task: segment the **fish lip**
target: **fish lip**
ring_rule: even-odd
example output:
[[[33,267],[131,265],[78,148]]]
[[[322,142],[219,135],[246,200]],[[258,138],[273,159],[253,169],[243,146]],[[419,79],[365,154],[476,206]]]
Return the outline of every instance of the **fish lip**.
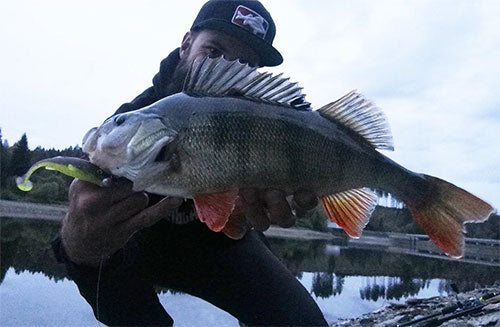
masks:
[[[97,144],[97,133],[98,127],[94,127],[87,131],[82,140],[82,146],[83,152],[87,153],[88,154],[90,152],[95,151]]]

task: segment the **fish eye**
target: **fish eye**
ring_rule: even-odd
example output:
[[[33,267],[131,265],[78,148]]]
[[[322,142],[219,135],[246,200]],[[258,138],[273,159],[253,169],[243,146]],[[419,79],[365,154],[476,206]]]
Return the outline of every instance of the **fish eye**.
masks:
[[[119,126],[125,122],[125,120],[126,120],[124,115],[120,115],[114,118],[114,124],[117,126]]]

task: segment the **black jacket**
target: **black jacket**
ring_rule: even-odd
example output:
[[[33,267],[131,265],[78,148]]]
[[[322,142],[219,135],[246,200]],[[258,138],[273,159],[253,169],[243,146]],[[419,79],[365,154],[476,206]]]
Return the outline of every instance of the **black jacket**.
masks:
[[[153,85],[147,89],[133,100],[120,106],[115,114],[136,110],[149,105],[169,95],[167,89],[172,75],[180,59],[179,54],[179,47],[169,54],[169,56],[161,61],[159,72],[153,77]]]

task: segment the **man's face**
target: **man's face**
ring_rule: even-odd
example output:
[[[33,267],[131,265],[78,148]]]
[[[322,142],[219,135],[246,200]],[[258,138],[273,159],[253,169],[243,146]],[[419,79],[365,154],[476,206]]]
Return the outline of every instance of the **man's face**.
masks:
[[[184,38],[181,48],[180,54],[181,58],[191,64],[194,59],[198,57],[206,57],[204,56],[217,57],[223,55],[226,59],[231,60],[240,59],[240,61],[254,65],[258,65],[259,61],[259,58],[255,51],[239,40],[222,32],[211,30],[202,30],[195,33],[188,32]]]
[[[194,33],[188,32],[184,38],[180,50],[180,60],[173,75],[171,82],[168,88],[169,93],[174,93],[181,92],[187,74],[194,60],[199,57],[217,57],[223,55],[226,59],[231,60],[239,59],[243,62],[258,66],[259,62],[259,57],[252,49],[242,42],[235,38],[221,32],[210,30],[203,30]]]

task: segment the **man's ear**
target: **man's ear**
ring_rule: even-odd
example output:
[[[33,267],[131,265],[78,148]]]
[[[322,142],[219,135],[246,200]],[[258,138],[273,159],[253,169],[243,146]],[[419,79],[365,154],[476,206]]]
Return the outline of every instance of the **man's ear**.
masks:
[[[193,34],[189,31],[184,35],[180,48],[180,57],[183,58],[188,52],[187,50],[189,49],[192,43],[193,39]]]

